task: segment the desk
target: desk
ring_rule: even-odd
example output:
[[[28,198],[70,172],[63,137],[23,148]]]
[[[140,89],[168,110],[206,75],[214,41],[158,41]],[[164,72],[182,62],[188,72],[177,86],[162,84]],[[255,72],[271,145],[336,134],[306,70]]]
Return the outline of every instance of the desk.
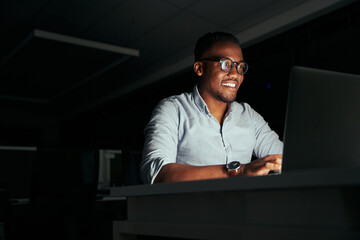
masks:
[[[224,179],[144,185],[111,188],[111,196],[121,197],[127,197],[127,220],[113,222],[113,239],[124,239],[133,235],[141,235],[198,239],[343,239],[360,239],[360,167],[339,169],[315,169],[284,173],[280,175],[253,177],[239,177]]]

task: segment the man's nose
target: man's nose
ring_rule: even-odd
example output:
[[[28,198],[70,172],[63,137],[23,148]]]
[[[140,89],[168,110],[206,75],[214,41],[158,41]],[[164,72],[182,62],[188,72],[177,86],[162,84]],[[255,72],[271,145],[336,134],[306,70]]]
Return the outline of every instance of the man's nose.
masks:
[[[237,66],[235,63],[233,67],[231,70],[228,74],[230,76],[232,76],[237,79],[238,78],[240,74],[238,73],[236,68]]]

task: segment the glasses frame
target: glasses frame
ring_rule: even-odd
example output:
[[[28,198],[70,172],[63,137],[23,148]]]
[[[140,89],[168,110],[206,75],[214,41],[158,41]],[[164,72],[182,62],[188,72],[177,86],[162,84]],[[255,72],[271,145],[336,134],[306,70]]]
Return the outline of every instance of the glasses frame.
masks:
[[[224,57],[220,58],[221,57],[212,57],[208,58],[204,58],[199,60],[200,61],[217,61],[221,63],[220,67],[222,71],[227,73],[231,72],[235,64],[237,65],[236,68],[236,70],[239,75],[244,75],[248,70],[249,66],[244,60],[238,61],[240,62],[235,62],[228,58]],[[230,60],[232,64],[230,69],[231,70],[227,71],[222,68],[222,65],[225,60]],[[241,73],[239,70],[238,65],[239,67],[241,63],[244,63],[246,66],[246,71]]]

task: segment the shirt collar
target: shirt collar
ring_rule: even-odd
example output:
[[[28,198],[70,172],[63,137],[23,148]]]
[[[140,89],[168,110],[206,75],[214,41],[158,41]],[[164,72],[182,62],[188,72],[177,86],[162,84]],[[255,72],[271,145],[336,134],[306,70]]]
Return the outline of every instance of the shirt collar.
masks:
[[[236,106],[235,101],[228,105],[228,108],[229,106],[228,111],[229,113],[234,112],[236,110]]]
[[[198,90],[198,85],[197,83],[194,87],[193,92],[193,97],[195,104],[201,112],[207,111],[208,112],[209,112],[206,104],[202,98]]]
[[[194,87],[193,92],[193,98],[196,105],[201,112],[205,112],[210,113],[210,112],[205,102],[202,98],[198,90],[198,85],[197,83]],[[232,102],[229,106],[228,113],[234,112],[236,110],[236,106],[235,102]]]

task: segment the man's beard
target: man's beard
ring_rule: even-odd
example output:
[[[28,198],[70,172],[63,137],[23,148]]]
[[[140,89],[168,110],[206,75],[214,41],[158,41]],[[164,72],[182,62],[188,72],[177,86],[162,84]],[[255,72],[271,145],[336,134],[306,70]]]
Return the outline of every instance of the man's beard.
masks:
[[[218,100],[219,100],[221,101],[229,104],[235,101],[237,96],[237,94],[233,97],[229,98],[231,97],[226,97],[220,94],[217,95]]]

